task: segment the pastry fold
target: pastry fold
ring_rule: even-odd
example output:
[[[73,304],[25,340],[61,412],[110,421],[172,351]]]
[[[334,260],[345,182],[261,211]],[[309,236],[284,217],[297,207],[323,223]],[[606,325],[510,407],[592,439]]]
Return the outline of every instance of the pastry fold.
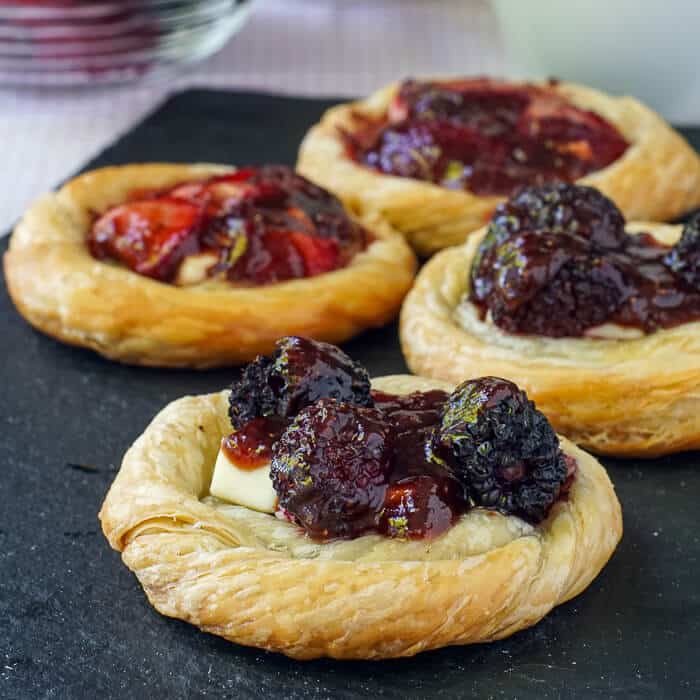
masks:
[[[85,242],[94,215],[126,200],[134,191],[167,187],[232,171],[232,167],[204,164],[137,164],[96,170],[73,179],[56,192],[36,201],[16,227],[3,262],[8,289],[19,312],[36,328],[64,342],[90,348],[107,357],[127,363],[157,366],[205,367],[247,362],[258,354],[272,352],[276,338],[290,334],[305,335],[337,344],[369,327],[380,326],[394,318],[415,274],[415,257],[400,235],[374,214],[355,217],[371,232],[375,239],[344,268],[313,277],[257,287],[237,286],[226,281],[210,280],[194,286],[179,287],[147,278],[115,263],[100,261],[92,257]]]
[[[448,189],[425,181],[384,174],[359,164],[349,157],[340,130],[351,131],[354,124],[353,113],[375,118],[383,116],[400,86],[395,83],[380,90],[365,99],[331,108],[309,132],[302,143],[297,168],[302,174],[330,190],[362,211],[378,213],[403,234],[418,253],[427,256],[438,250],[464,242],[469,234],[487,222],[498,204],[507,198],[500,196],[479,196],[468,191]],[[628,220],[669,221],[700,205],[700,158],[683,137],[648,107],[631,97],[614,97],[581,85],[561,82],[547,88],[559,93],[575,106],[595,112],[616,127],[629,144],[627,151],[611,165],[588,175],[576,182],[594,187],[613,199]]]
[[[431,541],[400,541],[373,534],[348,541],[316,543],[288,522],[241,507],[222,504],[207,494],[221,437],[230,430],[227,414],[228,391],[216,394],[183,398],[166,406],[129,450],[99,514],[106,537],[138,578],[152,604],[164,615],[180,618],[237,643],[279,652],[300,660],[324,656],[347,659],[374,659],[407,656],[438,647],[499,639],[538,622],[550,609],[583,591],[609,559],[621,536],[622,524],[620,506],[605,470],[595,459],[562,438],[562,449],[577,460],[578,471],[568,496],[556,503],[546,521],[534,527],[516,517],[473,509],[443,535]],[[444,383],[404,375],[376,380],[374,388],[397,393],[448,387]]]
[[[422,269],[402,309],[400,333],[403,353],[412,372],[457,383],[471,376],[494,375],[510,379],[524,389],[557,430],[584,447],[600,454],[651,457],[700,447],[700,322],[692,322],[629,339],[575,338],[553,338],[505,333],[493,324],[480,319],[474,306],[466,300],[470,283],[470,268],[485,230],[475,234],[464,245],[448,249],[435,256]],[[628,232],[647,231],[664,244],[672,245],[681,237],[681,226],[637,223],[627,225]]]

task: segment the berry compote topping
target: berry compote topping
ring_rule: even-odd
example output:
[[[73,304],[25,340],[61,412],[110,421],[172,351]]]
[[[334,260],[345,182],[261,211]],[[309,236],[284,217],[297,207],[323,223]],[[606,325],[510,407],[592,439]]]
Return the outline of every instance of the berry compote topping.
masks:
[[[369,234],[348,216],[339,200],[285,166],[265,166],[258,168],[247,168],[199,182],[184,183],[164,191],[140,192],[130,201],[110,209],[95,220],[88,237],[88,245],[93,256],[99,259],[115,259],[136,272],[164,282],[174,282],[180,265],[185,257],[207,252],[215,259],[206,272],[207,276],[219,276],[241,284],[262,285],[291,279],[309,277],[343,267],[369,243]]]
[[[302,410],[274,446],[271,474],[273,485],[278,495],[280,507],[292,514],[297,522],[311,535],[321,539],[354,537],[377,527],[391,471],[393,437],[391,427],[378,410],[325,399]]]
[[[164,196],[160,198],[133,202],[117,206],[109,210],[96,221],[89,234],[88,243],[92,254],[99,259],[110,258],[119,260],[135,272],[157,279],[167,280],[172,278],[184,257],[199,252],[200,246],[196,234],[202,222],[202,215],[199,206],[173,197]]]
[[[279,340],[275,352],[269,356],[261,356],[245,367],[238,381],[232,384],[229,402],[229,414],[233,428],[239,428],[254,418],[276,416],[284,418],[293,417],[303,408],[323,398],[330,398],[363,406],[371,406],[370,381],[367,371],[336,346],[326,343],[296,336],[289,336]]]
[[[434,390],[401,396],[373,392],[375,406],[391,426],[395,437],[395,442],[390,483],[378,527],[379,531],[393,537],[414,538],[433,537],[445,531],[467,508],[464,489],[462,485],[445,465],[431,459],[428,448],[448,395],[445,391]]]
[[[665,246],[647,233],[629,234],[625,232],[625,220],[614,203],[592,188],[561,183],[522,189],[512,198],[498,207],[475,257],[471,270],[469,299],[499,327],[510,333],[560,337],[578,337],[605,323],[635,328],[647,333],[700,319],[700,218],[693,218],[684,228],[682,238],[674,247]]]
[[[566,493],[575,472],[575,462],[562,456],[557,438],[546,419],[514,384],[492,377],[465,383],[450,394],[438,390],[399,396],[369,390],[367,371],[334,346],[302,338],[282,338],[272,357],[259,357],[244,370],[240,380],[231,387],[230,414],[235,433],[224,441],[226,449],[234,449],[237,464],[248,453],[252,467],[272,459],[270,473],[282,513],[316,539],[353,538],[372,531],[399,538],[430,538],[441,534],[474,505],[514,514],[536,523],[545,518],[553,502]]]
[[[466,510],[466,503],[462,486],[456,479],[450,476],[438,477],[431,475],[421,475],[413,477],[407,477],[391,483],[386,492],[383,509],[380,515],[378,530],[389,537],[405,539],[433,538],[449,529],[459,514]]]
[[[222,449],[237,467],[252,470],[269,463],[271,459],[273,444],[278,441],[287,426],[288,421],[274,415],[273,417],[259,417],[251,420],[222,440]]]
[[[404,82],[385,116],[375,120],[355,113],[355,128],[343,133],[350,156],[359,162],[388,174],[424,180],[455,189],[466,189],[481,195],[508,195],[520,186],[558,181],[571,182],[613,163],[624,154],[628,144],[615,127],[595,113],[574,106],[550,86],[518,85],[486,79],[467,79],[439,83],[408,80]]]

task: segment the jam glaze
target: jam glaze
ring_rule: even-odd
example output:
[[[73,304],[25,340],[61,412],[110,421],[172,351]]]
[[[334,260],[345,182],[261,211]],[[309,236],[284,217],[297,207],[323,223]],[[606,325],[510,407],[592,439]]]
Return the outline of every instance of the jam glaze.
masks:
[[[674,271],[672,261],[678,247],[664,245],[648,233],[627,234],[622,230],[609,232],[603,241],[579,235],[572,230],[554,232],[530,230],[517,231],[504,238],[473,265],[468,299],[476,305],[483,320],[489,314],[494,324],[506,332],[554,337],[579,337],[598,326],[609,323],[650,333],[700,319],[700,290]]]
[[[552,89],[554,82],[544,86],[510,84],[483,78],[437,82],[404,81],[386,114],[376,119],[354,112],[354,126],[342,133],[349,156],[359,163],[388,174],[429,181],[451,189],[465,189],[480,195],[508,195],[520,186],[556,181],[571,182],[611,164],[623,155],[629,145],[615,127],[593,112],[576,107]]]
[[[222,439],[221,448],[227,458],[239,468],[247,470],[254,470],[269,464],[272,454],[272,447],[286,428],[288,423],[285,419],[274,417],[260,417],[252,420]]]
[[[339,199],[284,166],[265,166],[257,168],[246,168],[202,181],[183,183],[165,190],[133,192],[131,200],[110,209],[95,220],[88,236],[88,246],[92,255],[98,259],[115,259],[138,273],[165,282],[174,282],[182,261],[189,256],[211,252],[217,261],[204,274],[209,277],[220,277],[243,284],[260,285],[313,276],[343,267],[370,242],[370,235],[348,216]]]
[[[451,474],[446,467],[432,459],[428,449],[429,442],[433,432],[440,424],[442,409],[448,397],[446,392],[436,390],[427,392],[419,392],[401,396],[372,391],[376,409],[382,412],[394,429],[394,451],[391,471],[385,497],[385,508],[381,516],[378,529],[383,534],[393,537],[415,539],[435,537],[447,530],[470,507],[462,486]]]
[[[390,430],[392,455],[388,474],[383,483],[377,483],[375,488],[382,493],[372,495],[383,500],[384,504],[374,528],[368,529],[365,521],[354,530],[352,522],[348,524],[350,537],[356,537],[374,531],[390,537],[406,539],[429,539],[444,533],[465,513],[472,507],[464,488],[444,463],[434,458],[429,448],[431,437],[440,424],[443,407],[448,398],[447,392],[436,390],[405,395],[394,395],[372,390],[374,407]],[[253,419],[222,441],[222,447],[236,464],[244,467],[247,459],[251,469],[268,464],[273,446],[279,439],[289,424],[290,418],[269,417]],[[577,464],[570,458],[570,478],[560,496],[564,498]],[[294,523],[294,516],[281,512],[280,516]]]

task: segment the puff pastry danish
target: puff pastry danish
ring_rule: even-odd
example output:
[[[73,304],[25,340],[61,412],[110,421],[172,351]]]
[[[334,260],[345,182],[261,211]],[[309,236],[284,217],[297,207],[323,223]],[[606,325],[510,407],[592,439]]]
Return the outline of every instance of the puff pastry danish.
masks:
[[[401,343],[411,371],[453,382],[478,374],[494,374],[511,379],[524,388],[559,431],[596,453],[650,457],[700,446],[700,219],[693,219],[684,227],[661,224],[627,223],[611,202],[589,188],[562,185],[526,189],[498,209],[489,227],[473,235],[464,245],[444,250],[425,265],[404,305],[401,318]]]
[[[498,204],[519,185],[534,185],[556,180],[592,185],[613,199],[630,220],[667,221],[700,204],[700,159],[686,141],[659,116],[632,97],[613,97],[580,85],[561,82],[533,84],[479,79],[408,81],[391,85],[362,100],[330,109],[311,130],[300,147],[298,170],[365,211],[378,212],[403,234],[422,256],[464,241],[470,233],[484,225]]]
[[[99,514],[106,537],[141,583],[151,603],[164,615],[180,618],[237,643],[277,651],[298,659],[322,657],[374,659],[407,656],[436,647],[500,639],[537,622],[552,608],[584,590],[610,557],[622,533],[620,506],[604,469],[596,460],[563,438],[560,443],[545,421],[510,383],[491,378],[490,409],[508,404],[529,417],[528,429],[543,437],[543,442],[530,440],[528,459],[506,463],[497,484],[528,483],[529,491],[491,502],[492,508],[469,507],[450,526],[431,537],[406,537],[406,530],[380,534],[374,529],[337,530],[337,517],[359,529],[372,503],[366,480],[355,480],[353,494],[332,480],[355,469],[360,452],[370,461],[378,459],[380,428],[369,429],[337,451],[313,452],[344,433],[327,416],[344,412],[368,427],[391,395],[395,401],[419,402],[412,419],[425,422],[425,408],[412,392],[427,392],[429,402],[450,389],[442,382],[407,376],[384,377],[373,382],[374,409],[360,370],[318,343],[314,372],[324,373],[330,365],[341,368],[340,377],[321,376],[315,384],[298,383],[296,374],[274,374],[297,361],[292,351],[309,344],[301,339],[285,339],[274,358],[260,358],[232,392],[182,398],[164,409],[129,450]],[[273,481],[282,502],[294,510],[294,517],[281,517],[211,497],[212,477],[223,436],[244,419],[265,413],[274,403],[276,412],[299,411],[272,450]],[[548,435],[556,464],[565,465],[566,491],[553,491],[546,512],[535,513],[543,504],[541,496],[558,467],[546,457]],[[286,449],[305,429],[305,420],[320,413],[327,424],[293,455]],[[290,490],[292,473],[310,466],[303,461],[312,453],[324,457]],[[539,522],[503,512],[528,502],[534,509],[527,512]],[[259,384],[268,377],[286,377],[286,396],[279,397],[279,383]],[[318,524],[330,525],[334,539],[319,538]],[[531,468],[540,470],[537,485],[522,475]],[[411,528],[413,501],[402,502]],[[262,391],[253,397],[247,391],[253,382]],[[513,395],[497,395],[504,385],[512,387]],[[474,396],[482,409],[489,403],[477,392]],[[250,437],[251,420],[238,429]],[[230,500],[243,501],[243,486]],[[331,479],[332,493],[318,479]],[[317,489],[313,498],[303,497],[308,488]],[[454,433],[466,450],[465,436]]]
[[[17,225],[3,262],[9,292],[20,313],[36,328],[67,343],[91,348],[110,358],[133,364],[202,367],[243,362],[271,349],[279,336],[299,332],[338,343],[369,327],[383,325],[395,315],[413,279],[416,259],[401,237],[375,215],[354,216],[332,196],[282,166],[243,170],[217,165],[142,164],[100,169],[80,176],[35,203]]]

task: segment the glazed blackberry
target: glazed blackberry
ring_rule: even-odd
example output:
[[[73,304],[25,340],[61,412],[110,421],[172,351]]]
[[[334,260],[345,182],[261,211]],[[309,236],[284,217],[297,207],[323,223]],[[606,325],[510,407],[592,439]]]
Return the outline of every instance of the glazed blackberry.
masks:
[[[293,417],[302,409],[323,398],[331,398],[348,403],[372,407],[369,376],[366,370],[337,347],[326,343],[296,336],[289,336],[278,340],[275,352],[270,356],[261,356],[245,367],[239,380],[232,385],[229,401],[229,414],[233,428],[237,429],[254,418],[272,416]]]
[[[229,399],[229,415],[232,427],[237,430],[256,418],[277,415],[278,399],[270,385],[269,380],[274,363],[273,356],[259,356],[243,369],[239,379],[232,384]]]
[[[567,477],[567,464],[559,446],[558,437],[545,417],[514,383],[495,377],[485,377],[465,382],[455,389],[445,405],[440,425],[435,433],[433,447],[435,458],[442,458],[466,488],[474,505],[494,509],[521,517],[535,524],[542,521],[557,498]]]
[[[579,238],[543,232],[516,234],[501,245],[492,272],[492,286],[488,304],[494,323],[504,330],[513,333],[533,333],[555,337],[582,335],[587,329],[604,323],[624,302],[630,295],[627,277],[610,257],[591,255]]]
[[[513,235],[500,245],[491,272],[491,290],[490,307],[493,312],[495,307],[511,311],[527,303],[543,288],[552,282],[563,268],[572,261],[586,258],[586,246],[574,239],[547,232],[524,232]]]
[[[393,447],[392,429],[378,410],[328,399],[324,399],[301,410],[273,448],[270,477],[279,498],[279,506],[313,537],[318,539],[353,538],[377,527],[383,507],[391,470]]]
[[[491,223],[492,227],[509,235],[515,232],[527,230],[536,231],[548,231],[573,235],[590,240],[594,245],[604,248],[616,248],[625,234],[625,221],[624,217],[613,201],[594,188],[574,184],[554,183],[541,186],[524,187],[507,201],[498,206]]]
[[[683,227],[682,236],[663,261],[674,273],[678,277],[695,290],[700,290],[700,212],[691,218]]]
[[[546,232],[550,234],[565,234],[578,242],[579,246],[599,248],[606,250],[618,247],[625,236],[625,219],[612,201],[593,188],[576,185],[558,183],[535,187],[525,187],[507,201],[498,206],[475,256],[471,271],[472,287],[471,296],[473,301],[484,302],[492,291],[493,285],[491,271],[498,262],[503,244],[515,234],[523,232]]]

